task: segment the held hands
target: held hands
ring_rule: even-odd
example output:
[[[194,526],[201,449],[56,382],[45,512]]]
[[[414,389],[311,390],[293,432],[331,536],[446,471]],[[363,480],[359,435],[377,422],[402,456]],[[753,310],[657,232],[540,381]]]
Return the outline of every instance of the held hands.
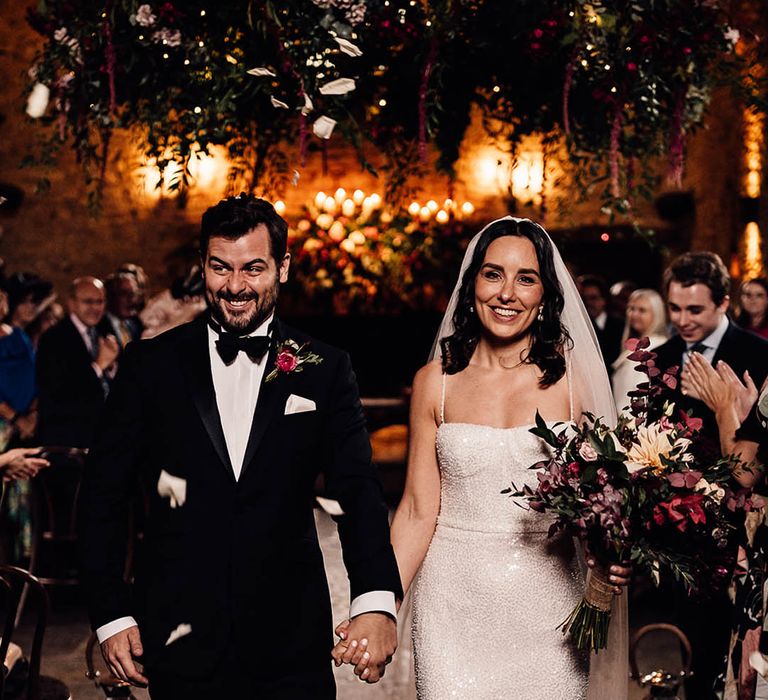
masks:
[[[40,469],[50,466],[48,460],[38,457],[41,448],[15,448],[8,451],[0,456],[0,469],[2,469],[2,477],[4,481],[24,480],[35,477]]]
[[[101,645],[102,655],[114,676],[137,687],[147,687],[148,681],[140,672],[135,663],[135,659],[143,654],[143,650],[138,627],[134,625],[115,634],[104,641]]]
[[[383,613],[373,612],[359,615],[353,619],[342,622],[335,630],[340,639],[331,653],[337,667],[345,663],[353,665],[355,674],[363,681],[370,683],[376,683],[384,676],[386,665],[390,663],[397,646],[397,633],[396,622],[389,616]]]
[[[739,422],[743,422],[757,398],[758,391],[748,371],[743,374],[743,383],[729,365],[721,360],[714,368],[700,353],[693,353],[687,362],[681,378],[683,394],[702,400],[713,412],[718,413],[731,404],[735,407]]]

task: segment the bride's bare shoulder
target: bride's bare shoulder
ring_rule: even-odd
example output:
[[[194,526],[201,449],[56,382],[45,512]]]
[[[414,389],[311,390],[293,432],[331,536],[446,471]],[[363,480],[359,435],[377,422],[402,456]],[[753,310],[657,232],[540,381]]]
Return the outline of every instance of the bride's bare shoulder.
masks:
[[[439,391],[441,385],[443,373],[441,359],[434,359],[419,369],[414,378],[413,385],[413,392],[421,394],[431,395],[435,390]]]

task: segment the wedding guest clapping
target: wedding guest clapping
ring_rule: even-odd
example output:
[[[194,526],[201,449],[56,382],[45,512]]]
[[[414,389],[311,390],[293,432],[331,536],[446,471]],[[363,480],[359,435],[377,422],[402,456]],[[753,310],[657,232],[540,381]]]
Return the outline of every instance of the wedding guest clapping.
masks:
[[[731,594],[735,607],[728,664],[726,671],[726,688],[735,690],[733,696],[745,700],[757,700],[768,696],[768,683],[765,679],[768,663],[764,654],[768,647],[768,633],[765,626],[768,620],[764,582],[768,573],[768,531],[762,510],[748,514],[744,537],[738,552],[738,567],[731,586]],[[715,369],[700,356],[693,355],[686,377],[687,384],[716,415],[723,455],[736,455],[739,461],[734,466],[733,475],[743,487],[764,491],[765,485],[764,466],[768,457],[768,381],[762,386],[761,399],[751,406],[743,420],[742,399],[745,394],[755,397],[757,392],[741,383],[729,367],[722,362]]]
[[[622,347],[627,339],[648,337],[650,343],[649,350],[664,343],[668,338],[666,313],[663,298],[653,289],[639,289],[631,293],[628,301],[626,313],[626,322],[622,339]],[[629,359],[630,351],[624,350],[613,365],[612,383],[614,396],[619,412],[630,403],[629,392],[634,390],[645,377],[636,371],[637,364]]]
[[[746,281],[742,284],[740,296],[741,311],[736,320],[737,324],[741,327],[768,339],[768,278],[761,277]]]

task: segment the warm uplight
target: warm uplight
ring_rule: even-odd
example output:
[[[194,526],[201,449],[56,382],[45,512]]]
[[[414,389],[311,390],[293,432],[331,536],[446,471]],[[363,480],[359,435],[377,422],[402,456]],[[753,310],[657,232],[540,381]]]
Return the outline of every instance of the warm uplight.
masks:
[[[466,202],[462,203],[461,210],[462,214],[466,216],[470,216],[474,213],[475,209],[471,202]]]
[[[346,197],[346,191],[342,188],[338,188],[335,193],[334,196],[335,201],[339,204],[343,202]]]
[[[426,206],[430,211],[434,213],[435,211],[436,213],[439,208],[437,202],[433,200],[429,200],[426,204]]]
[[[321,209],[325,202],[326,198],[326,194],[320,190],[316,195],[314,200],[316,208]]]
[[[744,233],[743,240],[744,260],[743,273],[744,279],[749,279],[762,276],[764,267],[761,242],[761,235],[759,227],[756,222],[749,222],[746,226]]]
[[[441,224],[446,224],[449,220],[449,214],[444,210],[440,209],[435,216],[436,221]]]
[[[419,218],[422,222],[426,222],[430,219],[432,215],[432,211],[427,207],[425,206],[420,209]]]
[[[413,217],[415,217],[420,213],[421,206],[418,201],[414,201],[409,205],[408,210],[409,214]]]
[[[750,198],[757,198],[761,195],[762,173],[762,162],[764,123],[764,116],[754,109],[746,109],[744,113],[744,158],[745,170],[743,184],[743,190],[745,195]]]
[[[337,204],[335,198],[330,196],[326,196],[323,206],[324,211],[330,214],[334,214],[337,208]]]
[[[544,164],[543,153],[539,151],[523,151],[518,156],[512,170],[512,193],[515,198],[524,202],[535,202],[543,190],[544,172]]]
[[[365,193],[360,189],[356,189],[351,197],[356,205],[360,205],[363,201],[365,197]]]

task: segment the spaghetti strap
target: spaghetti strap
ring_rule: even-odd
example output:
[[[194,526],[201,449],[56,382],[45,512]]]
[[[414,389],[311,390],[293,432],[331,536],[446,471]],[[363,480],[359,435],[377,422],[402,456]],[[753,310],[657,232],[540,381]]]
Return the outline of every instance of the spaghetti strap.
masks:
[[[442,390],[441,394],[440,415],[440,424],[442,425],[445,421],[444,410],[445,412],[445,405],[446,383],[446,373],[442,373]]]

